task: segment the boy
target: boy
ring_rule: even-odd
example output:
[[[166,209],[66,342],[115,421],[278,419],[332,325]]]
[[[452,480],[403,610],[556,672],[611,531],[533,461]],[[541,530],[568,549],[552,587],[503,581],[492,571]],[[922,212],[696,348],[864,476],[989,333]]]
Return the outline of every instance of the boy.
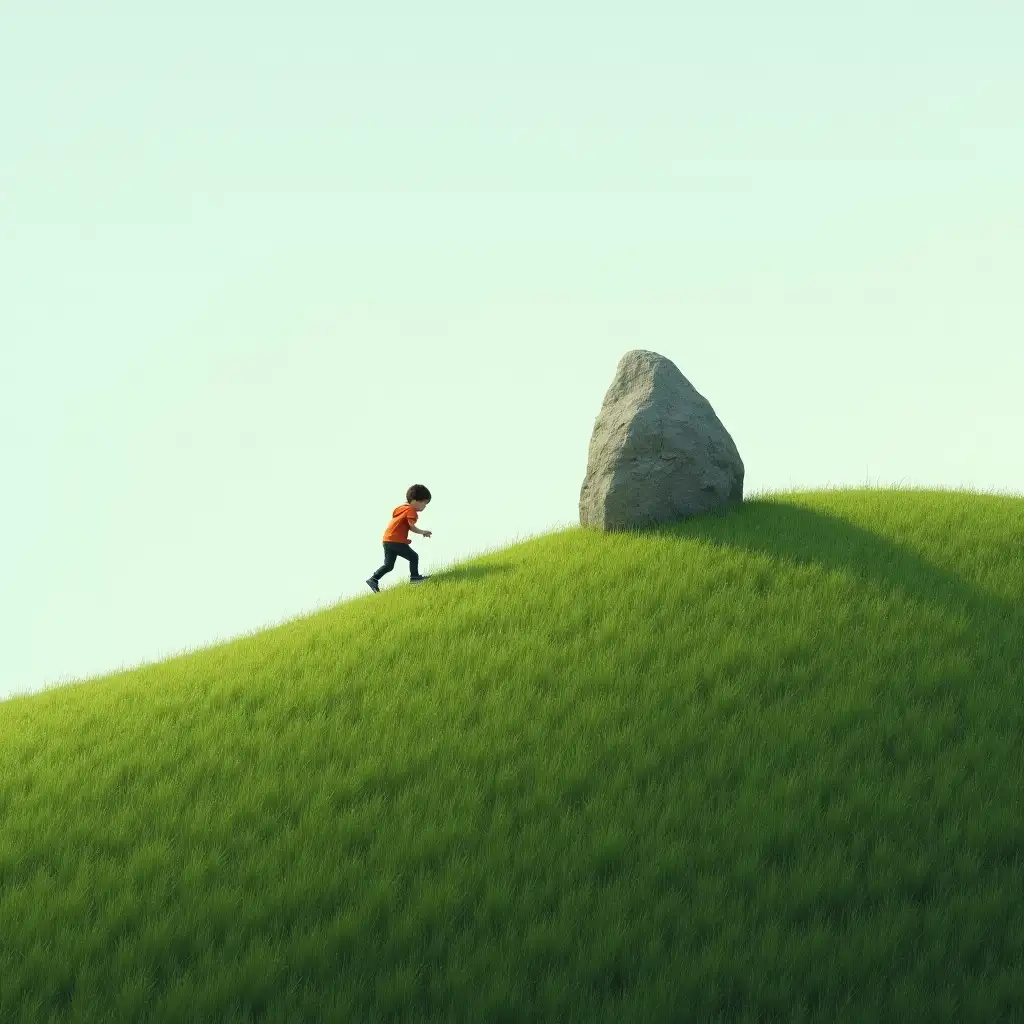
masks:
[[[418,572],[418,554],[411,547],[408,537],[410,531],[427,537],[431,537],[431,531],[420,530],[414,525],[418,519],[418,513],[422,511],[431,500],[431,493],[424,485],[414,484],[406,492],[407,504],[396,507],[392,514],[392,518],[383,535],[383,544],[385,555],[385,562],[366,582],[375,593],[379,591],[378,582],[384,575],[392,570],[399,555],[409,560],[410,566],[410,581],[414,584],[430,578],[428,576],[420,576]]]

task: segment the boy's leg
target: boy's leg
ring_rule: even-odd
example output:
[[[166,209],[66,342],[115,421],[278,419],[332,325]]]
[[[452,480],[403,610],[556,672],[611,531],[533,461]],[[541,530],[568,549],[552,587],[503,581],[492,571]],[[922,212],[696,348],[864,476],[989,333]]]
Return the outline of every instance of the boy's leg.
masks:
[[[392,546],[391,542],[384,542],[385,561],[383,565],[375,571],[371,578],[379,582],[383,575],[391,571],[394,567],[397,555],[397,545]]]
[[[410,564],[410,578],[414,578],[418,576],[418,553],[410,547],[412,545],[399,545],[398,553],[408,560]]]

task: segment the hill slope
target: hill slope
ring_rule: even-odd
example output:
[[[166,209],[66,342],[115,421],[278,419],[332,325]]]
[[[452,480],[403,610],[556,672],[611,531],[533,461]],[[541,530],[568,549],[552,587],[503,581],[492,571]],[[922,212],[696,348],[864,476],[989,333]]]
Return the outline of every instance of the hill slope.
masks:
[[[0,703],[0,1020],[583,1020],[1008,1020],[1024,1002],[1024,831],[1021,824],[1024,630],[1024,498],[895,490],[771,495],[730,512],[644,533],[607,535],[574,528],[434,573],[430,583],[357,599],[264,632],[147,667]]]

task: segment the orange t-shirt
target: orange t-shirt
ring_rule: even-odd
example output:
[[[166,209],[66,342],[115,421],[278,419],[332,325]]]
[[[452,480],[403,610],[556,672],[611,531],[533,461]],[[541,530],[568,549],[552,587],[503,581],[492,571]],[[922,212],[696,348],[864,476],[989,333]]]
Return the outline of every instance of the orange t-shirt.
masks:
[[[385,531],[383,538],[384,542],[409,543],[408,533],[410,524],[414,524],[418,518],[418,512],[409,504],[403,504],[394,509],[392,518]]]

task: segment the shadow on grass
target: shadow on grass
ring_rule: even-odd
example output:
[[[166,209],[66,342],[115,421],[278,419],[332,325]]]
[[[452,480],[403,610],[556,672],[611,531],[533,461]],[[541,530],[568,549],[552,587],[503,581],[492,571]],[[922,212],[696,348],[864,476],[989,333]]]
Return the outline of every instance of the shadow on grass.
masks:
[[[724,549],[744,550],[794,565],[814,565],[856,576],[882,589],[901,593],[910,599],[955,614],[965,612],[970,620],[971,646],[973,650],[998,649],[1010,652],[1024,632],[1024,614],[1021,603],[987,592],[955,572],[928,560],[910,547],[834,515],[781,501],[754,500],[718,513],[635,531],[641,534],[675,537],[682,541],[696,538]],[[1024,661],[1024,641],[1020,642],[1020,661]]]
[[[752,499],[726,510],[678,522],[630,530],[635,534],[674,538],[684,542],[695,538],[724,549],[749,551],[790,565],[813,565],[839,571],[953,616],[967,615],[967,631],[956,631],[963,636],[963,652],[980,671],[1005,670],[1019,673],[1024,654],[1024,602],[1010,600],[982,589],[952,570],[927,559],[911,547],[832,514],[780,500]],[[516,570],[516,565],[498,561],[490,564],[458,565],[435,572],[430,583],[438,585],[509,573]],[[899,494],[892,496],[893,503],[901,501]],[[928,638],[912,638],[925,643]]]
[[[504,574],[513,571],[513,567],[505,562],[485,565],[462,565],[447,569],[437,570],[431,577],[430,582],[440,585],[474,579],[500,573]]]
[[[910,599],[954,612],[960,608],[981,619],[981,625],[1004,625],[1005,629],[1024,628],[1023,603],[1009,600],[977,587],[957,573],[924,558],[907,545],[828,513],[779,500],[752,499],[726,510],[686,520],[623,531],[686,540],[696,538],[724,549],[745,550],[793,565],[816,565],[829,570],[838,570],[888,590],[899,591]],[[517,566],[504,561],[487,564],[460,564],[434,572],[431,582],[441,584],[513,572]],[[604,532],[585,527],[585,532]]]

